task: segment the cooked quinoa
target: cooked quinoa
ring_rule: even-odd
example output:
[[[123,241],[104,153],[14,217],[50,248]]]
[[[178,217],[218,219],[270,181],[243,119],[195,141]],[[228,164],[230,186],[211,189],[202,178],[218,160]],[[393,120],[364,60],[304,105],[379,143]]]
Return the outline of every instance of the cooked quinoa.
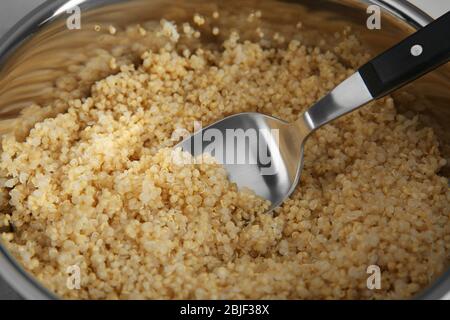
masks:
[[[102,52],[102,58],[93,61],[111,70],[98,73],[83,68],[83,79],[103,75],[82,99],[66,95],[66,100],[56,106],[33,106],[22,115],[23,129],[3,136],[0,165],[1,181],[1,224],[13,226],[14,232],[3,232],[2,240],[16,258],[49,289],[65,298],[120,299],[150,298],[205,299],[407,298],[430,283],[447,265],[450,250],[449,191],[446,178],[437,175],[445,160],[440,156],[438,141],[431,128],[422,127],[418,118],[409,118],[397,113],[393,99],[389,97],[379,100],[320,129],[307,142],[301,183],[291,197],[273,213],[264,213],[270,204],[247,190],[240,190],[228,180],[224,168],[212,161],[183,166],[173,162],[173,133],[182,128],[192,132],[195,120],[207,125],[228,115],[246,111],[258,111],[292,122],[309,106],[354,71],[343,62],[351,59],[354,67],[367,59],[354,36],[346,35],[329,51],[306,45],[277,33],[257,42],[240,40],[238,33],[228,34],[222,48],[189,45],[195,31],[187,22],[178,27],[164,19],[159,26],[124,31],[114,27],[113,35],[152,37],[159,48],[142,48],[141,59],[136,62],[124,55]],[[367,290],[367,269],[372,264],[381,268],[381,289]],[[68,269],[77,265],[81,272],[81,289],[70,290],[67,285]],[[78,86],[66,78],[60,85],[76,91]],[[203,16],[194,16],[197,26],[205,23]],[[269,31],[258,26],[257,39]]]

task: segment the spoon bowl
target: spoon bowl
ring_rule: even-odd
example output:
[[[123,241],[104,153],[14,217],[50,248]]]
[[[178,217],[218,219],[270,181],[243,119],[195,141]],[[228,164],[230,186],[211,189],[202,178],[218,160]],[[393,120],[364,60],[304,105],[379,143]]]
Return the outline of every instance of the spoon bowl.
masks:
[[[257,195],[272,202],[269,211],[280,205],[293,191],[298,182],[303,162],[303,142],[306,137],[301,135],[299,128],[292,124],[264,114],[247,112],[230,116],[199,131],[183,141],[176,146],[194,156],[198,156],[204,153],[212,155],[218,163],[222,164],[227,172],[230,180],[237,184],[238,188],[250,188]]]

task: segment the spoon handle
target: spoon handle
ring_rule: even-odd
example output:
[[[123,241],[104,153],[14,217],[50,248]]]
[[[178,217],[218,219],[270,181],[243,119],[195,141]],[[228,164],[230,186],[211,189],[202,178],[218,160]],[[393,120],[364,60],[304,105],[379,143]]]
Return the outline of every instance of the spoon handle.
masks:
[[[396,45],[373,59],[361,67],[359,71],[370,92],[375,99],[379,98],[400,87],[416,79],[426,73],[449,61],[450,55],[450,11],[416,32]]]
[[[437,19],[386,51],[382,53],[364,65],[355,73],[340,84],[306,111],[296,123],[304,133],[309,133],[329,122],[358,108],[371,101],[382,97],[394,90],[412,81],[449,61],[450,57],[450,11]]]

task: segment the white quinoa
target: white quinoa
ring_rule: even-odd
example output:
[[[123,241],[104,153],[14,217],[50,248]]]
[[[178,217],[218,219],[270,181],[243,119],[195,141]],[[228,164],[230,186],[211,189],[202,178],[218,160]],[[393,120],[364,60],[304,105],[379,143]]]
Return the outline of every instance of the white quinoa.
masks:
[[[97,61],[115,73],[95,82],[86,98],[69,97],[56,115],[50,113],[51,106],[33,106],[25,112],[20,121],[27,119],[21,132],[3,135],[0,165],[0,225],[14,226],[14,232],[4,232],[1,239],[24,266],[50,289],[65,298],[101,299],[164,298],[276,299],[313,298],[408,298],[428,284],[447,267],[450,246],[449,191],[446,179],[436,174],[446,161],[440,156],[438,141],[431,128],[421,126],[417,118],[410,119],[397,113],[392,97],[381,99],[320,129],[308,141],[305,152],[305,165],[300,185],[289,199],[273,214],[263,214],[269,204],[247,190],[238,190],[227,178],[223,167],[213,163],[178,165],[171,161],[173,132],[183,127],[192,132],[194,120],[206,125],[234,113],[257,110],[292,122],[310,105],[354,71],[339,61],[351,58],[356,66],[368,57],[359,51],[355,37],[347,36],[329,52],[286,39],[287,44],[277,49],[249,41],[242,42],[235,32],[224,42],[222,50],[188,45],[192,27],[185,23],[180,35],[173,23],[164,20],[155,30],[127,30],[125,35],[139,34],[156,39],[161,30],[174,46],[160,45],[158,50],[137,46],[132,50],[143,51],[140,64],[132,64],[130,59],[107,54]],[[366,269],[369,265],[378,265],[382,271],[381,290],[368,290]],[[71,291],[67,286],[67,268],[75,265],[81,269],[81,289]]]
[[[113,25],[110,25],[108,29],[109,33],[112,35],[116,34],[117,30]]]
[[[217,27],[213,27],[212,32],[212,34],[216,36],[219,35],[220,31],[221,30]]]
[[[179,38],[179,34],[177,31],[177,26],[173,23],[169,21],[163,20],[161,20],[162,34],[167,37],[173,42],[177,42]]]
[[[194,23],[198,25],[199,26],[203,26],[201,25],[205,24],[205,18],[202,16],[198,14],[195,14],[193,18]]]

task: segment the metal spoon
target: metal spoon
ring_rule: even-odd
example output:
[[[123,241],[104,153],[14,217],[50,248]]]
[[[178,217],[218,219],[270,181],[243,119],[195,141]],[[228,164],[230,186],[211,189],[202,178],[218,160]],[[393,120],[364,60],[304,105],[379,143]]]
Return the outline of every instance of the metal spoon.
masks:
[[[280,205],[295,189],[299,181],[303,165],[303,151],[305,143],[311,133],[327,123],[359,108],[372,100],[380,98],[437,67],[449,61],[450,55],[450,12],[441,17],[367,63],[306,111],[293,123],[288,123],[267,115],[256,113],[242,113],[230,116],[199,131],[177,145],[194,156],[208,152],[224,165],[231,181],[236,183],[239,188],[248,187],[258,195],[271,201],[270,211]]]

